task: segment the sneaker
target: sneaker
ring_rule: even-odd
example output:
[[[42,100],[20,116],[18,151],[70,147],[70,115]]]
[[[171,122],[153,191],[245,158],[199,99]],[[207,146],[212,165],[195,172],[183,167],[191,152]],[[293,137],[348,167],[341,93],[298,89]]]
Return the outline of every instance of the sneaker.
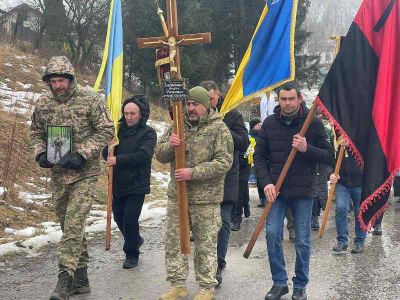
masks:
[[[344,244],[338,243],[337,245],[332,248],[333,252],[333,254],[342,254],[346,253],[347,249],[348,246]]]
[[[362,244],[356,244],[354,248],[351,251],[351,253],[363,253],[364,251],[364,245]]]
[[[193,300],[213,300],[214,288],[200,288],[200,289],[198,293],[194,298]]]
[[[372,233],[374,235],[382,235],[383,233],[382,234],[382,229],[381,224],[376,224],[374,227],[374,229]]]
[[[72,288],[73,279],[72,278],[67,271],[65,271],[58,275],[58,281],[55,289],[50,298],[50,300],[68,300],[71,292]]]
[[[294,288],[293,291],[292,300],[306,300],[307,298],[306,290],[302,288]]]
[[[394,208],[396,212],[399,212],[400,210],[400,200],[397,200],[397,201],[394,206],[396,208]]]
[[[319,231],[320,226],[319,223],[318,216],[312,216],[312,218],[311,227],[313,231]]]
[[[159,300],[175,300],[189,296],[189,293],[186,287],[179,287],[171,285],[168,290],[167,292],[160,296]]]
[[[127,257],[123,264],[123,269],[128,269],[135,268],[138,264],[138,258],[132,257]]]
[[[218,266],[216,274],[216,279],[218,283],[217,286],[219,286],[222,282],[222,268],[219,268]]]

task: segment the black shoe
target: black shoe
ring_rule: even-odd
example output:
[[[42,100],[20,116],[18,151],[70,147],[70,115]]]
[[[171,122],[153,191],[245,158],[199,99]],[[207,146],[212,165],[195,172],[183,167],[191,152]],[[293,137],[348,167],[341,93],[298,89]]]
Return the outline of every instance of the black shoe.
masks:
[[[87,268],[76,269],[75,277],[72,284],[72,288],[70,294],[70,295],[77,294],[81,294],[90,293],[91,289],[90,290],[90,285],[87,273]]]
[[[265,300],[279,300],[281,297],[289,292],[288,286],[277,286],[273,285],[271,289],[267,294],[265,297]]]
[[[382,229],[381,224],[376,224],[374,227],[374,229],[372,233],[374,235],[382,235]]]
[[[245,205],[244,206],[244,214],[245,218],[249,218],[250,214],[251,215],[250,211],[250,207],[248,203]]]
[[[138,259],[134,257],[127,257],[123,264],[123,269],[128,269],[135,268],[138,264]]]
[[[354,248],[351,251],[351,253],[363,253],[364,251],[364,245],[362,244],[356,244]]]
[[[139,245],[138,248],[140,249],[144,242],[144,241],[143,237],[140,237]]]
[[[318,216],[312,216],[312,218],[311,227],[313,231],[319,231],[320,226],[319,223]]]
[[[332,248],[333,252],[333,254],[342,254],[346,253],[347,249],[348,246],[344,244],[338,243],[337,245]]]
[[[293,291],[292,300],[306,300],[307,298],[306,290],[301,288],[294,288]]]
[[[239,231],[241,227],[242,217],[235,217],[234,221],[231,228],[232,231]]]
[[[216,274],[216,279],[218,283],[217,286],[219,286],[222,282],[222,268],[219,268],[218,266]]]

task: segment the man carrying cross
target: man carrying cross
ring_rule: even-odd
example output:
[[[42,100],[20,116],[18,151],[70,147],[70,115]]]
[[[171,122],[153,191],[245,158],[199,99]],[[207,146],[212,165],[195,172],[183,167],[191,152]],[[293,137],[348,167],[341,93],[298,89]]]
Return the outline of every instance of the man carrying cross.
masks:
[[[179,146],[181,141],[177,135],[172,133],[172,127],[161,137],[156,148],[156,158],[162,163],[170,163],[171,168],[170,173],[171,179],[168,189],[168,199],[166,225],[165,252],[165,257],[167,273],[167,280],[172,284],[167,292],[161,296],[159,300],[175,300],[189,295],[188,291],[185,286],[189,271],[188,256],[180,253],[179,224],[177,198],[177,182],[186,181],[188,190],[189,212],[194,239],[194,263],[196,278],[200,285],[200,289],[194,300],[211,300],[217,283],[215,276],[217,269],[217,237],[221,226],[220,203],[223,198],[223,189],[225,176],[232,165],[234,148],[231,133],[222,120],[216,108],[210,106],[210,98],[206,89],[197,86],[189,91],[189,96],[186,102],[186,111],[184,118],[185,155],[187,162],[187,167],[182,169],[176,169],[176,163],[174,155],[175,148]]]

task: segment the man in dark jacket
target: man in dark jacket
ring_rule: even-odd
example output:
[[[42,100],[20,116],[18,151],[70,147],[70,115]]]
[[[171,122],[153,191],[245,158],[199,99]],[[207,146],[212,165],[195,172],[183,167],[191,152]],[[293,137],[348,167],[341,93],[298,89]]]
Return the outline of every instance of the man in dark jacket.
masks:
[[[145,195],[150,193],[151,163],[157,141],[157,136],[155,130],[146,124],[150,113],[150,108],[147,99],[141,94],[125,100],[122,107],[123,115],[120,121],[118,135],[119,143],[115,148],[114,156],[108,157],[107,146],[103,150],[103,157],[107,162],[109,166],[114,166],[113,189],[113,198],[112,207],[115,221],[124,237],[124,245],[123,250],[125,253],[126,259],[123,264],[124,269],[133,268],[137,266],[140,252],[139,249],[143,242],[143,238],[139,235],[139,219],[144,201]]]
[[[287,209],[290,207],[294,218],[295,232],[296,265],[293,280],[293,300],[307,300],[306,287],[309,280],[309,265],[311,250],[311,218],[313,199],[316,195],[317,175],[317,163],[330,165],[334,158],[333,150],[328,141],[328,136],[320,119],[314,117],[305,137],[301,137],[299,133],[310,111],[303,102],[299,89],[293,84],[286,84],[281,87],[278,93],[279,105],[274,109],[275,114],[265,119],[257,139],[254,158],[257,175],[263,187],[268,201],[273,203],[271,210],[266,223],[266,229],[268,256],[274,285],[266,295],[265,300],[277,300],[288,293],[287,276],[283,254],[281,239],[284,219]],[[299,152],[294,159],[281,188],[279,195],[276,194],[275,185],[293,146]]]
[[[241,226],[242,218],[243,213],[246,219],[250,216],[249,193],[248,179],[250,175],[251,168],[251,164],[249,164],[247,156],[245,152],[239,152],[239,191],[238,202],[234,205],[232,215],[233,213],[233,221],[231,231],[239,231]]]
[[[331,183],[337,183],[335,188],[336,202],[335,218],[337,234],[337,243],[333,248],[333,254],[341,254],[346,252],[348,245],[348,216],[350,212],[350,198],[352,200],[355,219],[355,230],[354,247],[351,252],[354,253],[362,253],[364,250],[364,244],[367,233],[361,229],[358,217],[360,210],[362,183],[362,172],[356,161],[353,157],[350,152],[346,151],[344,155],[338,177],[333,174],[330,175],[330,179]]]
[[[224,196],[223,201],[221,204],[221,210],[222,226],[218,235],[218,244],[217,248],[218,260],[218,267],[216,275],[216,278],[219,284],[222,282],[222,269],[226,267],[226,263],[225,259],[227,251],[230,234],[230,226],[231,212],[234,205],[238,201],[239,187],[239,151],[242,152],[246,151],[248,146],[248,132],[245,126],[242,115],[237,110],[233,109],[226,114],[223,120],[229,129],[233,139],[234,145],[234,154],[232,167],[228,172],[225,179],[224,190]],[[220,110],[223,103],[223,99],[216,83],[212,81],[205,81],[200,85],[209,92],[210,98],[210,105]]]

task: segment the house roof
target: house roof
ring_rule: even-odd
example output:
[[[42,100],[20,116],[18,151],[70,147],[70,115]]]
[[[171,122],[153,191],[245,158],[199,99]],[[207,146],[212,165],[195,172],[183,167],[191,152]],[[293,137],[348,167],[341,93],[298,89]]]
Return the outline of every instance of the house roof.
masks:
[[[42,13],[38,10],[25,3],[18,5],[15,7],[9,10],[8,13],[10,14],[14,12],[23,11],[30,11],[40,16],[41,14]]]

